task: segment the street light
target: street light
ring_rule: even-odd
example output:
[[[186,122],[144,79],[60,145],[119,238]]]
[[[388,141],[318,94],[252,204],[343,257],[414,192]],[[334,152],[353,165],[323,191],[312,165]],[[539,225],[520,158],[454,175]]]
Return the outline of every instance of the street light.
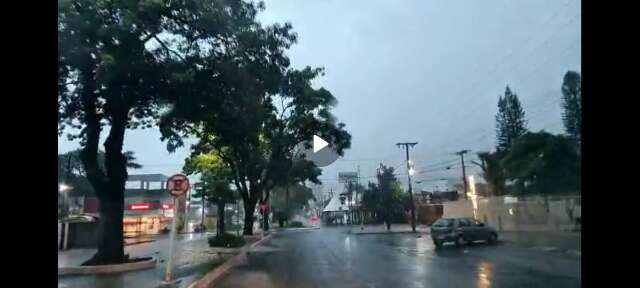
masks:
[[[63,193],[63,201],[64,208],[63,215],[65,215],[66,216],[69,212],[69,204],[68,193],[64,193],[67,191],[68,191],[73,188],[72,186],[64,184],[65,183],[59,183],[59,192]]]
[[[63,183],[60,183],[59,186],[59,192],[64,192],[70,190],[72,187]]]

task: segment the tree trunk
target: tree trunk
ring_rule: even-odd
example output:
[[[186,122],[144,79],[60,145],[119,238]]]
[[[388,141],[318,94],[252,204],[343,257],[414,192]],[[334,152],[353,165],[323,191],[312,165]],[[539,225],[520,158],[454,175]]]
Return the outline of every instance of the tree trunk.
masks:
[[[286,185],[285,196],[285,216],[287,217],[286,219],[288,220],[290,216],[289,215],[289,185]]]
[[[257,202],[257,198],[255,199],[247,198],[249,199],[244,200],[243,198],[244,206],[244,220],[243,235],[253,235],[254,214],[255,208]]]
[[[218,235],[222,235],[226,232],[225,225],[225,212],[224,207],[225,209],[225,204],[222,200],[221,202],[217,203],[218,209]]]
[[[205,218],[205,207],[206,209],[205,197],[206,196],[202,195],[202,199],[201,220],[201,233],[205,233],[205,224],[204,226]]]
[[[122,196],[119,201],[116,199],[108,199],[100,198],[100,212],[98,236],[98,250],[92,258],[83,263],[83,265],[101,265],[122,263],[126,261],[124,253],[123,226],[124,199]]]
[[[108,136],[104,143],[105,151],[105,168],[106,176],[101,179],[92,181],[92,184],[96,190],[98,198],[100,202],[100,216],[98,244],[98,250],[92,258],[83,263],[83,265],[103,265],[108,264],[123,263],[128,260],[124,254],[123,216],[124,210],[124,197],[125,183],[127,178],[126,159],[122,152],[127,116],[126,110],[121,114],[114,115],[111,124],[111,128]],[[98,169],[96,161],[96,166],[90,167],[94,170]],[[86,153],[93,153],[93,151],[89,151]]]

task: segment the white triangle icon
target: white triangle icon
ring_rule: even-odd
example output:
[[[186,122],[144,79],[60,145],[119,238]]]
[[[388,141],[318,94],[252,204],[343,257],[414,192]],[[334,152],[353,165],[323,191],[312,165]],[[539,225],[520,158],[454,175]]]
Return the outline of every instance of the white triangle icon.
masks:
[[[327,142],[321,138],[315,135],[313,135],[313,153],[315,153],[327,146],[328,146],[328,142]]]

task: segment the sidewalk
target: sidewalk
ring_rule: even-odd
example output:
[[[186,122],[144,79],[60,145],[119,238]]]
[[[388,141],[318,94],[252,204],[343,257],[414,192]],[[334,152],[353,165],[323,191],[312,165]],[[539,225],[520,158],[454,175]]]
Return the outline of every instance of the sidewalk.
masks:
[[[151,269],[139,270],[116,274],[92,275],[71,275],[58,277],[58,287],[129,287],[152,288],[158,287],[161,283],[166,269],[166,265],[169,254],[169,235],[160,235],[151,242],[128,246],[125,246],[125,252],[132,257],[147,257],[152,256],[158,259],[156,267]],[[181,281],[176,287],[185,287],[232,256],[234,251],[224,248],[220,249],[208,247],[207,238],[213,234],[206,233],[204,234],[188,234],[178,235],[175,250],[174,278]],[[58,267],[76,266],[88,259],[95,253],[96,249],[73,249],[58,252]]]
[[[544,232],[526,232],[522,231],[518,232],[507,231],[499,232],[499,239],[504,242],[513,244],[527,248],[551,251],[558,251],[571,253],[577,255],[581,255],[581,232],[554,232],[550,231]]]
[[[348,233],[355,234],[377,234],[400,233],[412,233],[411,225],[407,224],[392,224],[388,232],[386,228],[386,225],[382,224],[383,225],[378,224],[376,225],[366,225],[362,226],[358,225],[353,225],[348,231]],[[424,225],[416,225],[416,233],[423,234],[430,234],[430,226]]]

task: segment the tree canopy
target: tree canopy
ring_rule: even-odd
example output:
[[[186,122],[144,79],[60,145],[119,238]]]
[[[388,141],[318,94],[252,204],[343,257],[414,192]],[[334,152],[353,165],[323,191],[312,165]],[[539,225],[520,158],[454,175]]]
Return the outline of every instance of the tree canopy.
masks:
[[[487,183],[492,194],[497,196],[506,194],[506,189],[505,184],[506,178],[504,169],[501,164],[501,160],[504,156],[504,152],[479,152],[478,157],[482,160],[481,168],[483,172],[483,177]]]
[[[579,145],[581,141],[581,109],[582,105],[581,98],[581,77],[579,73],[574,71],[568,71],[564,76],[561,89],[562,93],[562,105],[563,111],[562,118],[566,133]]]
[[[320,183],[317,177],[321,172],[312,162],[296,157],[295,149],[298,144],[318,135],[331,144],[341,156],[350,145],[350,134],[344,130],[345,124],[337,122],[331,111],[337,102],[334,96],[326,89],[312,87],[312,81],[323,73],[322,69],[309,67],[299,70],[289,68],[289,62],[284,52],[296,39],[289,25],[265,28],[255,27],[258,39],[248,38],[239,38],[236,49],[227,51],[230,56],[203,64],[203,71],[212,71],[223,68],[236,77],[221,77],[204,73],[196,77],[206,79],[197,81],[187,89],[203,99],[200,106],[194,106],[188,102],[178,102],[163,118],[161,129],[170,149],[180,146],[184,135],[192,135],[198,138],[198,143],[191,148],[196,153],[215,153],[231,168],[234,183],[245,204],[245,225],[244,234],[252,234],[253,212],[258,199],[268,200],[270,191],[275,187],[308,180],[314,183]]]
[[[256,19],[257,13],[264,8],[264,4],[238,0],[148,1],[68,0],[59,2],[58,19],[58,124],[60,134],[66,132],[71,139],[78,139],[82,148],[81,157],[86,174],[100,201],[101,227],[97,253],[84,264],[89,265],[120,263],[128,261],[124,254],[122,221],[124,202],[124,184],[127,178],[126,159],[122,152],[126,128],[152,128],[166,111],[177,107],[181,112],[189,113],[206,109],[205,115],[215,115],[218,106],[205,105],[203,96],[219,95],[230,92],[223,83],[232,81],[235,87],[249,87],[239,68],[258,73],[254,68],[266,62],[289,61],[280,56],[289,42],[286,38],[296,38],[288,33],[290,25],[273,25],[263,29]],[[100,169],[97,159],[102,130],[109,129],[103,144],[105,153],[105,170]],[[260,85],[271,86],[280,80],[263,77]],[[258,46],[276,47],[264,55],[265,50],[252,49]],[[244,92],[260,92],[252,87]]]
[[[232,178],[231,173],[231,169],[216,154],[200,154],[192,155],[186,159],[183,171],[186,175],[200,174],[200,185],[193,195],[198,198],[203,197],[209,202],[217,204],[233,202],[237,196],[234,190],[231,189]]]
[[[234,202],[237,198],[237,192],[231,188],[232,176],[232,172],[228,165],[215,154],[211,153],[207,154],[193,154],[185,160],[185,164],[183,168],[184,173],[188,175],[195,174],[200,174],[200,181],[196,187],[195,192],[192,196],[202,198],[209,202],[216,204],[218,210],[217,235],[222,235],[226,232],[225,217],[225,204]]]
[[[270,204],[273,210],[290,214],[285,216],[287,219],[297,213],[299,213],[310,207],[310,201],[317,201],[313,193],[312,194],[312,189],[301,184],[293,184],[288,187],[278,186],[273,189]],[[287,198],[287,192],[288,194],[288,201]]]
[[[499,97],[498,104],[498,112],[495,117],[496,121],[497,150],[505,150],[509,149],[515,140],[527,132],[527,124],[525,118],[525,113],[516,94],[512,92],[508,85],[507,85],[504,95]]]
[[[574,193],[580,190],[580,177],[581,163],[580,158],[571,139],[562,135],[555,135],[542,131],[536,133],[528,132],[515,142],[513,146],[500,162],[505,170],[507,179],[515,181],[517,187],[522,187],[523,191],[517,191],[523,193],[551,194],[556,193]]]
[[[377,183],[369,182],[363,192],[362,205],[368,211],[373,213],[377,221],[383,222],[387,223],[388,230],[391,223],[404,220],[404,210],[409,207],[408,198],[408,194],[403,191],[400,183],[395,176],[393,167],[387,167],[382,164],[376,175]]]

